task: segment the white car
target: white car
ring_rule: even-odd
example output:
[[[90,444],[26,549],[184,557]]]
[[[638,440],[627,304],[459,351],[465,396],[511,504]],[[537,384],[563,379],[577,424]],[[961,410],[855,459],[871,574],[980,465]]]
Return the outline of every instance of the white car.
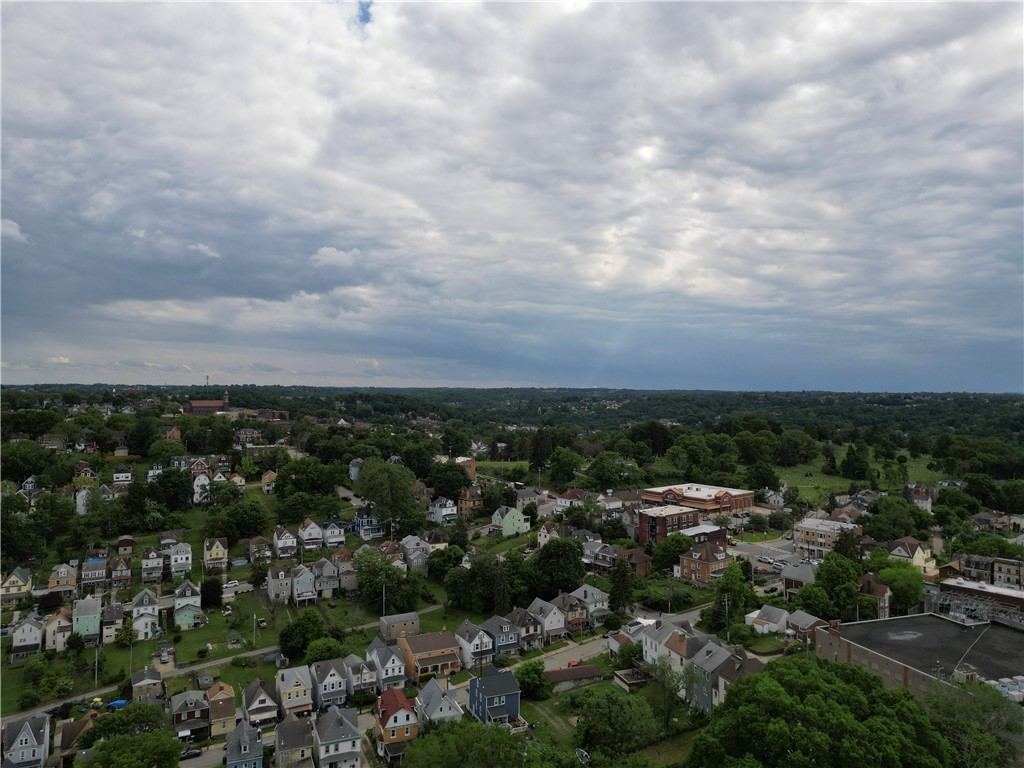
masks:
[[[758,561],[763,563],[772,564],[775,562],[773,557],[767,556],[762,556],[758,558]]]
[[[239,586],[239,582],[236,580],[231,580],[227,582],[226,581],[225,588],[235,588]]]

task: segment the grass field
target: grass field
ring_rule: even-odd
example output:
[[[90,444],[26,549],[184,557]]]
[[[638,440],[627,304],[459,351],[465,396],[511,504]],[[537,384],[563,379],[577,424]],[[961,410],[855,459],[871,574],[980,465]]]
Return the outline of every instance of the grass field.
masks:
[[[776,474],[791,487],[796,486],[801,491],[801,497],[815,504],[825,504],[830,493],[845,494],[852,483],[849,479],[838,476],[827,475],[822,472],[823,460],[816,460],[812,463],[799,465],[792,467],[776,467]],[[918,482],[931,484],[940,479],[940,473],[927,469],[930,457],[925,456],[915,459],[907,457],[907,482],[913,483]],[[895,491],[902,487],[902,483],[887,487],[883,478],[879,486],[881,490]],[[881,466],[873,461],[871,467],[880,471]],[[837,454],[837,461],[841,464],[844,453]]]

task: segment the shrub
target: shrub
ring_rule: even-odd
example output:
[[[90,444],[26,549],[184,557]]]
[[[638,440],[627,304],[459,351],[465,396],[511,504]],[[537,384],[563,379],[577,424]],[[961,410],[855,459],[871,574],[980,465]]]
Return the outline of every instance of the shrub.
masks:
[[[612,631],[620,629],[624,622],[623,617],[617,613],[610,613],[604,618],[603,626],[605,630]]]
[[[19,698],[18,703],[20,709],[29,709],[38,705],[41,700],[40,695],[34,690],[31,689],[24,692]]]
[[[182,636],[179,632],[173,636],[172,641],[173,644],[178,644],[182,640]]]
[[[200,648],[197,652],[197,658],[206,658],[208,655],[208,649],[204,648]]]
[[[258,666],[259,662],[257,658],[253,656],[234,656],[231,661],[231,665],[240,668],[254,668]]]

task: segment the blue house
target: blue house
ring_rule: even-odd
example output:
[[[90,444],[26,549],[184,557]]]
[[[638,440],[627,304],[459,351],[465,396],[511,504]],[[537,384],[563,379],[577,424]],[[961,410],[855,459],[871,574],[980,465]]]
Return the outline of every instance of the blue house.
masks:
[[[352,526],[352,531],[361,538],[366,540],[384,537],[384,528],[379,517],[373,512],[371,508],[364,508],[357,515],[353,521]]]
[[[524,730],[529,726],[520,716],[520,687],[514,674],[508,669],[497,669],[492,664],[484,669],[480,677],[470,679],[468,709],[478,721],[486,725],[495,724],[509,728],[515,733]]]
[[[511,655],[517,653],[519,648],[519,629],[511,619],[496,616],[490,618],[479,626],[492,637],[494,653],[497,656],[504,655]]]

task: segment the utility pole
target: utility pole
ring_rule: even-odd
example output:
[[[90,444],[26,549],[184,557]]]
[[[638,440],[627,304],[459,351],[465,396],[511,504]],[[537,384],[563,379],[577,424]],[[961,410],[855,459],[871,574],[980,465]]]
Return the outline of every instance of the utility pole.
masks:
[[[722,596],[723,603],[725,607],[726,611],[727,637],[727,642],[731,642],[731,633],[729,619],[729,593],[725,592]]]
[[[254,650],[256,646],[256,625],[257,617],[255,613],[253,613],[253,637],[252,646]]]

